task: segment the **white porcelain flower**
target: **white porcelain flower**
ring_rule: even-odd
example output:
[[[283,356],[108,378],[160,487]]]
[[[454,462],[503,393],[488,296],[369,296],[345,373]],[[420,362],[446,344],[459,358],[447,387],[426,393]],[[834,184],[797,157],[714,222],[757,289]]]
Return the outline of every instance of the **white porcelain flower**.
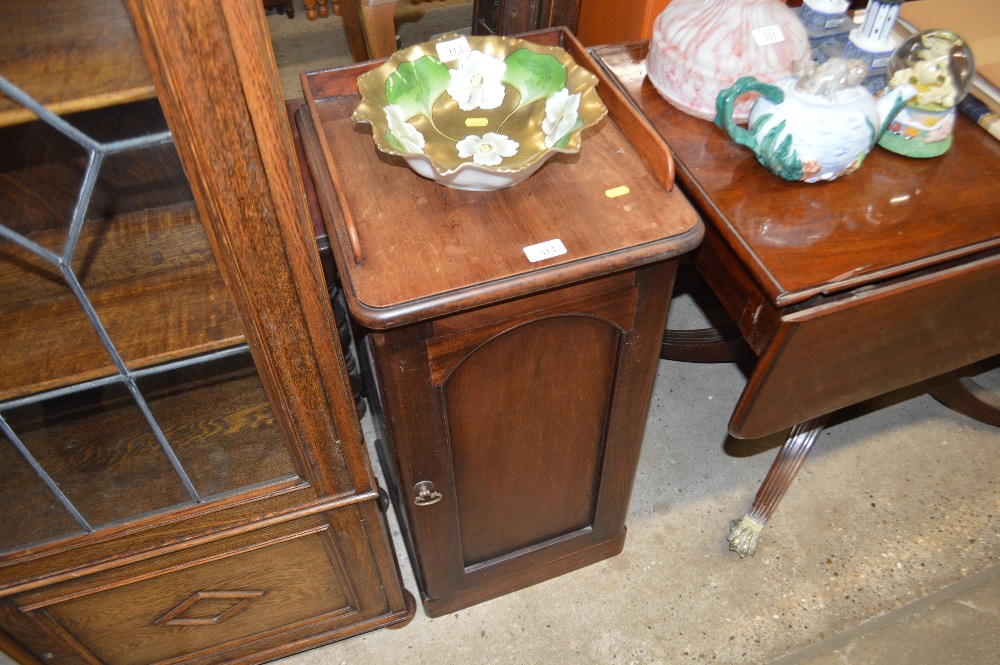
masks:
[[[386,115],[389,130],[407,152],[422,154],[425,143],[424,137],[413,124],[408,122],[401,107],[396,104],[389,104],[383,108]]]
[[[578,112],[581,99],[581,93],[570,94],[566,87],[549,97],[546,101],[545,110],[545,118],[542,123],[542,129],[545,136],[544,142],[547,148],[551,148],[570,132],[578,119]]]
[[[488,132],[481,137],[474,135],[470,135],[456,144],[460,158],[464,159],[472,156],[474,163],[485,166],[495,166],[500,164],[504,158],[514,156],[519,148],[519,143],[510,139],[505,135]]]
[[[463,111],[470,111],[478,108],[486,110],[498,108],[503,102],[505,97],[505,89],[502,79],[506,71],[506,66],[503,61],[479,51],[472,51],[462,61],[458,68],[449,70],[451,78],[447,91]]]

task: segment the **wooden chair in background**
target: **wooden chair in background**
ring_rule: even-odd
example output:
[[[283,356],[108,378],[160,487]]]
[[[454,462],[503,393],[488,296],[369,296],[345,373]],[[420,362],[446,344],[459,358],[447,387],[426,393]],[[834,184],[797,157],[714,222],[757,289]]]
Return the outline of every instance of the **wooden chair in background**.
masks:
[[[311,22],[319,18],[324,18],[328,16],[330,12],[328,4],[328,0],[303,0],[307,17]],[[333,4],[334,14],[338,14],[338,4],[337,0],[333,0]]]
[[[396,30],[394,15],[397,0],[349,0],[334,3],[334,11],[343,18],[353,56],[356,61],[388,57],[397,49]],[[364,48],[364,56],[359,58],[359,53],[355,52],[356,43]],[[409,0],[412,4],[416,5],[434,0]]]
[[[290,19],[294,18],[294,4],[293,0],[263,0],[263,6],[265,10],[277,8],[279,13],[284,14]]]

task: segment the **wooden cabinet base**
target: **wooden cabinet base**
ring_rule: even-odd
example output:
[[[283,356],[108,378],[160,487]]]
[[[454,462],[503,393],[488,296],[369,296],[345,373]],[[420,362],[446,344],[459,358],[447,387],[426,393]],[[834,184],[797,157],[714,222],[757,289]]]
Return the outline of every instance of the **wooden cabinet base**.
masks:
[[[438,617],[504,595],[514,592],[612,557],[621,553],[624,547],[626,533],[624,529],[619,537],[598,542],[563,556],[524,570],[510,577],[498,579],[443,599],[435,599],[422,595],[423,611],[430,617]]]
[[[32,654],[43,663],[260,663],[383,626],[409,622],[416,604],[408,594],[400,596],[383,579],[396,574],[394,562],[369,543],[364,518],[373,519],[379,509],[374,499],[182,550],[163,553],[150,559],[13,595],[0,603],[0,631],[21,654]]]

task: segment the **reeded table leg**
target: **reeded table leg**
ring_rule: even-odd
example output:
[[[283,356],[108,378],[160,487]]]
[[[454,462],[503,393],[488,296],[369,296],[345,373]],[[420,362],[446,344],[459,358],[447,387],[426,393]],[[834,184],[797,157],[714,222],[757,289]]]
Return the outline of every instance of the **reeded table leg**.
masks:
[[[763,529],[800,469],[818,436],[825,426],[828,416],[824,416],[806,421],[793,427],[768,472],[756,495],[749,512],[738,522],[734,522],[729,536],[730,550],[737,552],[742,558],[755,553]]]

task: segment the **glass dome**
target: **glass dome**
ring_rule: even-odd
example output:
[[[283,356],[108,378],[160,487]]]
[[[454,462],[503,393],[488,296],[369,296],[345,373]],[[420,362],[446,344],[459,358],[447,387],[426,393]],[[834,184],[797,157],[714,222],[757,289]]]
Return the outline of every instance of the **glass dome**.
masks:
[[[952,108],[966,95],[973,81],[974,69],[973,55],[966,42],[954,33],[944,30],[927,30],[913,35],[902,42],[892,55],[886,73],[889,87],[896,87],[906,82],[918,88],[918,94],[909,105],[935,111],[941,111]]]

